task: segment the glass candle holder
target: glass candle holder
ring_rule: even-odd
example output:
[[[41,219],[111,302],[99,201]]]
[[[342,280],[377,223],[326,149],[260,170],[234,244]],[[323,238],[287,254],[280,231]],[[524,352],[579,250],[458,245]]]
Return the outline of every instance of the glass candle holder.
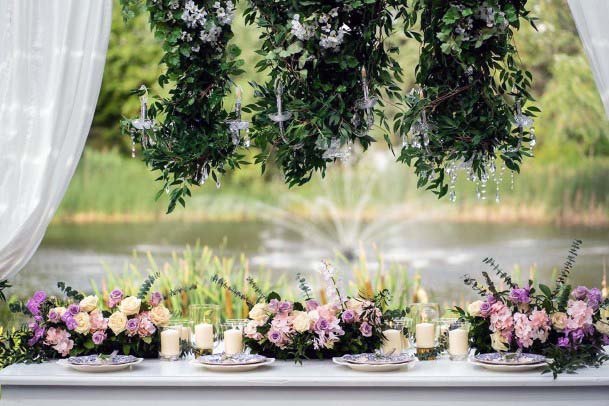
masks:
[[[160,359],[168,361],[176,361],[180,358],[181,352],[180,338],[182,326],[181,324],[174,324],[166,327],[161,327],[160,336],[161,346],[159,354]]]
[[[435,303],[427,303],[425,304],[415,304],[411,306],[411,313],[413,317],[415,325],[415,342],[417,350],[417,354],[421,360],[428,360],[435,359],[437,340],[437,322],[439,315],[439,305]]]
[[[404,337],[403,332],[404,324],[403,319],[399,318],[388,320],[386,327],[383,331],[384,338],[382,343],[381,350],[382,353],[388,355],[396,355],[401,354],[404,350]]]
[[[455,361],[463,361],[467,359],[469,352],[469,337],[470,323],[462,321],[456,321],[450,324],[448,332],[448,351],[450,360]]]
[[[440,318],[437,323],[438,329],[438,346],[444,355],[447,353],[448,349],[449,330],[451,326],[454,323],[458,321],[458,318]]]
[[[192,343],[194,352],[196,356],[205,355],[210,355],[217,346],[219,342],[218,338],[219,326],[219,305],[214,305],[205,304],[201,305],[193,305],[189,306],[189,317],[194,326],[192,330],[194,334]]]
[[[243,337],[243,330],[245,326],[242,322],[237,322],[233,321],[224,323],[221,326],[223,345],[224,343],[224,353],[227,355],[233,355],[238,354],[244,352]]]

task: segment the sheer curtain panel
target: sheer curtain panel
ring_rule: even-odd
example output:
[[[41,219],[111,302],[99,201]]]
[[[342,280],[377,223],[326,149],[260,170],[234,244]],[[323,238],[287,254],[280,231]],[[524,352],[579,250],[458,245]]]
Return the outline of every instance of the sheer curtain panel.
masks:
[[[569,5],[575,21],[577,28],[580,37],[592,69],[593,73],[607,116],[609,117],[609,0],[569,0]]]
[[[0,279],[6,279],[20,270],[29,260],[39,245],[72,177],[82,152],[90,127],[100,89],[111,24],[112,0],[0,0]]]

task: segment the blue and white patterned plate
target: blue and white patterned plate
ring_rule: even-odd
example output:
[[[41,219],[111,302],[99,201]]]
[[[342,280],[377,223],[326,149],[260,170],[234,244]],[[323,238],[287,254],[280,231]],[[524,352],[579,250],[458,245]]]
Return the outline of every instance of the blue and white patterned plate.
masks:
[[[398,364],[402,364],[411,362],[415,359],[412,355],[408,354],[387,355],[383,355],[378,353],[363,353],[361,354],[348,354],[341,357],[343,361],[354,364],[379,365]]]
[[[545,356],[537,354],[521,353],[487,353],[485,354],[478,354],[474,356],[474,360],[481,363],[496,365],[524,365],[541,364],[547,362],[547,360]]]
[[[198,358],[197,361],[202,364],[211,365],[246,365],[262,363],[267,361],[267,357],[260,355],[254,354],[250,354],[242,353],[229,356],[223,353],[221,354],[206,355]]]
[[[86,365],[90,366],[107,365],[121,365],[130,364],[138,361],[138,358],[131,355],[111,355],[107,356],[93,355],[84,356],[72,357],[68,358],[67,362],[72,365]]]

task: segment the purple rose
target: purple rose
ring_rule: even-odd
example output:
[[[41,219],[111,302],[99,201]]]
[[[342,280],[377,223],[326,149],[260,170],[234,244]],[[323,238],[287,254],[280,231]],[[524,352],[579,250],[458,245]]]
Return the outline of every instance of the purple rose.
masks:
[[[364,337],[371,337],[372,335],[372,327],[369,323],[365,322],[364,321],[361,325],[359,330]]]
[[[79,313],[80,312],[80,308],[78,304],[70,304],[67,309],[67,313],[68,313],[73,316]]]
[[[317,332],[321,332],[326,330],[329,328],[329,324],[327,320],[325,318],[321,317],[315,322],[314,329]]]
[[[489,295],[488,297],[487,295],[486,301],[491,305],[497,302],[497,300],[494,295]]]
[[[139,328],[139,319],[137,318],[133,318],[128,320],[126,324],[126,328],[128,332],[128,335],[135,335],[137,332]]]
[[[352,310],[346,310],[342,315],[341,317],[343,321],[344,322],[348,324],[354,323],[356,319],[356,315],[354,311]]]
[[[584,300],[587,298],[588,294],[588,289],[584,286],[579,286],[573,290],[572,294],[575,300]]]
[[[151,296],[151,305],[154,306],[158,306],[164,299],[163,295],[160,292],[156,291],[158,292],[153,292]]]
[[[57,323],[61,320],[61,316],[60,315],[56,310],[53,309],[49,311],[48,316],[48,320],[53,323]]]
[[[105,331],[99,330],[92,334],[92,340],[95,345],[99,345],[103,343],[106,339],[107,337]]]
[[[509,299],[515,304],[526,304],[530,303],[530,288],[528,287],[526,288],[516,288],[512,289],[509,295]]]
[[[269,341],[277,345],[279,345],[282,341],[282,333],[276,330],[270,330],[268,334],[268,337]]]
[[[283,314],[289,313],[292,309],[292,303],[291,303],[288,301],[280,301],[278,304],[278,312],[281,313],[285,313]]]
[[[601,338],[601,340],[602,344],[606,346],[609,345],[609,336],[607,335],[603,335]]]
[[[493,305],[489,302],[487,301],[483,301],[480,307],[480,314],[483,318],[487,318],[490,314],[492,306]]]
[[[558,340],[558,341],[557,345],[560,347],[566,348],[570,346],[570,341],[568,337],[560,337]]]
[[[309,311],[316,310],[319,306],[319,302],[313,299],[310,299],[305,302],[305,307],[307,312]]]
[[[277,313],[279,310],[279,301],[276,299],[271,299],[268,305],[268,310],[273,313]]]
[[[580,344],[582,341],[584,337],[584,331],[581,329],[576,329],[570,333],[571,335],[572,340],[574,344]]]
[[[38,291],[36,292],[35,292],[32,298],[33,299],[37,302],[39,303],[43,302],[46,298],[47,296],[45,292],[43,291]]]
[[[602,292],[597,288],[593,288],[588,291],[588,302],[589,306],[596,310],[598,309],[603,300],[602,296]]]
[[[109,296],[108,305],[110,308],[114,308],[118,303],[120,303],[123,297],[123,292],[119,289],[115,289],[111,291]]]

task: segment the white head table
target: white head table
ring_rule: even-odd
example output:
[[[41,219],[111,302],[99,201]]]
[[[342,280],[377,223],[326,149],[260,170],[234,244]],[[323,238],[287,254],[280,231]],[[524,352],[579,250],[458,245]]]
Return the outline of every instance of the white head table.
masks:
[[[446,360],[420,362],[413,369],[396,372],[378,373],[355,372],[327,361],[307,361],[302,366],[289,362],[280,362],[251,372],[233,373],[210,372],[190,364],[186,361],[170,362],[148,360],[128,371],[100,374],[91,374],[69,370],[53,362],[37,365],[14,365],[0,371],[0,383],[2,390],[0,406],[56,406],[76,405],[80,406],[197,405],[227,406],[328,405],[350,406],[355,405],[512,405],[584,405],[588,406],[609,405],[609,365],[596,369],[585,369],[574,375],[561,375],[557,380],[538,372],[504,373],[487,371],[464,362],[453,362]]]

